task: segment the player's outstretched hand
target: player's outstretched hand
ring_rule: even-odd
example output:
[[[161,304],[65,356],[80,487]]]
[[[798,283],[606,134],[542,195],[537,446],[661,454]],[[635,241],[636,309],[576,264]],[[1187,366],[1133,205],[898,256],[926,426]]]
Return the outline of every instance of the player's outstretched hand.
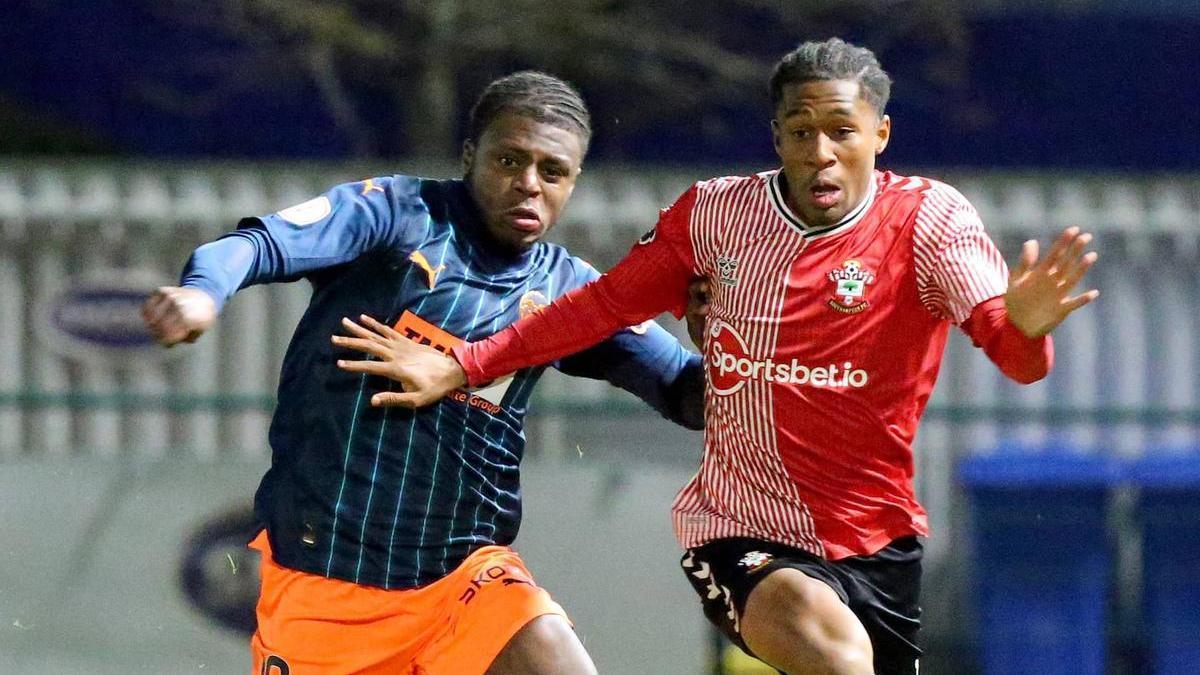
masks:
[[[147,329],[153,338],[163,346],[170,347],[181,342],[192,343],[215,322],[217,314],[215,301],[205,292],[195,288],[179,287],[160,287],[150,294],[141,307],[141,315]]]
[[[710,302],[709,293],[710,288],[707,279],[697,278],[691,282],[688,288],[688,301],[685,316],[689,336],[694,344],[700,351],[704,351],[704,339]]]
[[[1024,242],[1018,266],[1011,272],[1005,303],[1009,318],[1018,329],[1028,337],[1038,337],[1048,334],[1072,312],[1087,304],[1099,296],[1099,291],[1094,289],[1075,295],[1070,294],[1099,256],[1095,251],[1084,252],[1093,237],[1090,233],[1082,232],[1079,227],[1068,227],[1061,234],[1044,259],[1039,261],[1039,248],[1036,239]]]
[[[348,318],[342,318],[342,325],[353,337],[336,335],[331,338],[334,345],[356,350],[377,358],[379,360],[337,360],[338,367],[349,372],[370,374],[386,377],[401,384],[403,392],[382,392],[372,395],[371,404],[378,407],[402,406],[412,408],[421,407],[436,402],[452,391],[466,385],[465,373],[454,359],[428,346],[419,344],[405,337],[392,328],[365,315],[360,315],[361,325]]]

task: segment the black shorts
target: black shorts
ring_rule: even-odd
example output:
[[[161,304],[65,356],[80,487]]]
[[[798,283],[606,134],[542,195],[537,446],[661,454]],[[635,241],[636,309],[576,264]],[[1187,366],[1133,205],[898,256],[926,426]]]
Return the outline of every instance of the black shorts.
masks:
[[[921,651],[917,645],[921,609],[919,605],[922,545],[916,537],[903,537],[870,556],[856,556],[830,562],[797,548],[756,539],[744,538],[718,539],[686,552],[680,562],[688,579],[701,598],[705,616],[746,653],[751,653],[738,632],[738,623],[752,589],[774,570],[786,568],[796,569],[829,585],[864,625],[872,643],[876,675],[915,675]]]

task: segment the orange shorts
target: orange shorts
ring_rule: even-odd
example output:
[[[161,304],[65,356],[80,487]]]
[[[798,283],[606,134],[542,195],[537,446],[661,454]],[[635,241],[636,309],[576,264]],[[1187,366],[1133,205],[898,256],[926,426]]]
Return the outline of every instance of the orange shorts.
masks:
[[[532,619],[548,614],[567,615],[545,590],[536,585],[520,557],[508,547],[488,546],[475,551],[454,571],[434,583],[416,589],[386,590],[284,568],[273,561],[265,530],[249,545],[262,553],[260,598],[257,607],[258,628],[252,639],[253,675],[398,675],[464,675],[484,673],[511,638]]]

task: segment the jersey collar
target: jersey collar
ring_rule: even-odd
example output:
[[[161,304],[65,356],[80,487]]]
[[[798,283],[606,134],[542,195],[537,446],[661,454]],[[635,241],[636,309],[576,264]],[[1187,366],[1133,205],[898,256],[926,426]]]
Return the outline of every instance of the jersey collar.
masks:
[[[790,209],[785,200],[785,179],[782,168],[771,173],[767,182],[767,188],[770,200],[778,215],[807,239],[821,238],[834,235],[850,228],[861,221],[872,205],[877,191],[877,182],[874,174],[870,180],[867,195],[859,204],[836,223],[818,228],[808,225]]]

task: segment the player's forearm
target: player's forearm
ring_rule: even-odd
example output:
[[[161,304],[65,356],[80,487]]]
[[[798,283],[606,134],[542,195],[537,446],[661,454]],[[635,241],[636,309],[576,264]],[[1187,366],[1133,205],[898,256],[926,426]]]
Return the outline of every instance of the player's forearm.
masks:
[[[1017,382],[1027,384],[1040,380],[1048,374],[1053,364],[1054,352],[1052,338],[1048,335],[1036,338],[1028,338],[1010,321],[1002,297],[996,297],[977,305],[963,326],[964,330],[972,339],[975,345],[982,348],[992,362],[996,364],[1005,375]]]
[[[579,288],[485,340],[462,344],[454,348],[453,356],[463,368],[470,386],[477,386],[526,367],[547,363],[593,346],[627,325],[639,323],[657,312],[652,312],[629,320],[616,310],[611,300],[605,297],[602,280]]]
[[[666,414],[667,418],[689,429],[698,430],[703,429],[705,420],[704,407],[705,379],[703,360],[700,356],[694,355],[679,373],[675,380],[666,388],[665,397],[667,409]]]
[[[194,288],[204,291],[214,299],[218,312],[226,300],[240,288],[250,272],[256,257],[256,247],[244,237],[234,235],[221,238],[197,248],[188,261],[181,276],[181,286]]]
[[[635,246],[629,255],[603,276],[562,296],[552,303],[483,341],[459,345],[452,353],[462,367],[470,385],[475,386],[527,367],[547,363],[593,346],[622,328],[640,323],[665,311],[671,311],[678,317],[683,315],[687,297],[687,286],[693,275],[691,267],[671,248],[660,246]]]
[[[272,281],[285,274],[277,252],[264,231],[256,229],[243,229],[228,234],[197,249],[190,258],[181,276],[181,286],[196,288],[209,294],[216,303],[218,311],[229,298],[240,289],[253,284]]]

